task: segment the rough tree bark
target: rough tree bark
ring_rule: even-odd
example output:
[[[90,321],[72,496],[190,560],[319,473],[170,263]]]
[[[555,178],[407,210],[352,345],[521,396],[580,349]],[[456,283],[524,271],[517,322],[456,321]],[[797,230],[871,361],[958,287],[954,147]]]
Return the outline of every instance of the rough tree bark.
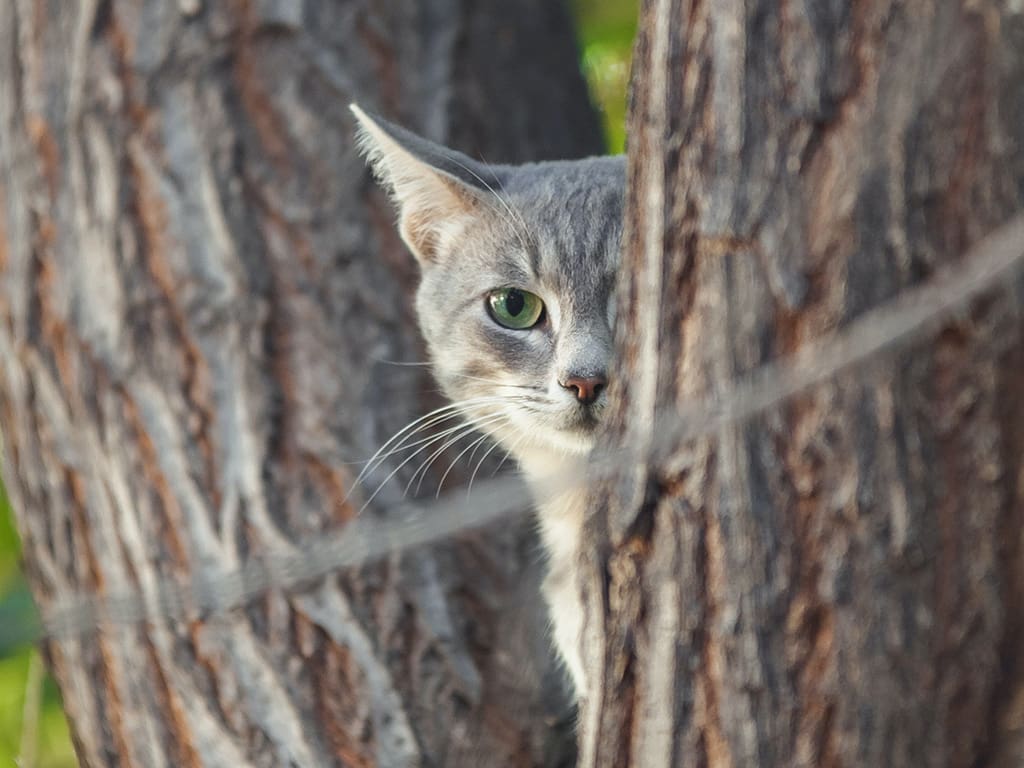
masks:
[[[599,152],[599,133],[578,69],[571,31],[562,6],[548,1],[363,0],[313,2],[165,0],[13,0],[0,3],[0,422],[4,440],[4,477],[15,509],[33,593],[42,608],[78,590],[106,593],[151,586],[159,579],[200,580],[271,550],[282,551],[348,521],[358,507],[346,501],[356,465],[412,416],[439,402],[421,370],[382,363],[423,359],[410,306],[416,268],[394,233],[392,212],[354,153],[348,103],[353,100],[490,161],[516,161]],[[537,560],[528,532],[509,527],[330,578],[296,595],[274,591],[241,612],[110,629],[45,645],[50,665],[60,684],[81,762],[91,766],[553,765],[572,753],[571,729],[553,730],[542,715],[563,707],[547,669],[529,577]]]
[[[742,424],[678,445],[654,464],[598,487],[587,528],[591,540],[583,584],[594,639],[589,652],[601,695],[585,705],[581,766],[628,766],[1012,766],[1024,762],[1024,549],[1024,289],[1018,279],[975,301],[940,330],[893,355],[815,388]],[[834,329],[924,280],[1024,207],[1024,16],[1019,2],[715,2],[647,0],[642,12],[629,136],[629,195],[613,437],[635,447],[658,437],[654,414],[721,391],[727,381]]]

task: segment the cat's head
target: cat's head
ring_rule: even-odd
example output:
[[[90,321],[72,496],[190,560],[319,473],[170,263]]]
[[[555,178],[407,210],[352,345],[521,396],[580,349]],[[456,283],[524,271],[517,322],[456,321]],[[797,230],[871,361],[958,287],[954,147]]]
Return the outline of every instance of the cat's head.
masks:
[[[579,454],[589,450],[606,401],[614,308],[614,288],[619,255],[624,184],[624,159],[615,157],[514,166],[490,166],[430,142],[352,106],[359,122],[359,146],[398,206],[400,234],[421,265],[422,278],[416,297],[416,311],[438,381],[452,401],[467,402],[465,413],[519,457],[545,452]]]

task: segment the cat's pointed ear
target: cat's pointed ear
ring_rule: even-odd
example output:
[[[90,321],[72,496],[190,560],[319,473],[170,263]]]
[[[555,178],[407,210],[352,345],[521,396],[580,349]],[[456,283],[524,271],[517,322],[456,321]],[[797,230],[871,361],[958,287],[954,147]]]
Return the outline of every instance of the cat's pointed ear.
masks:
[[[471,182],[484,181],[472,160],[452,150],[436,145],[378,117],[369,115],[353,103],[350,107],[358,122],[357,145],[378,178],[390,192],[399,209],[399,227],[402,238],[424,266],[439,260],[450,243],[462,231],[470,217],[479,213],[483,199],[480,189]]]

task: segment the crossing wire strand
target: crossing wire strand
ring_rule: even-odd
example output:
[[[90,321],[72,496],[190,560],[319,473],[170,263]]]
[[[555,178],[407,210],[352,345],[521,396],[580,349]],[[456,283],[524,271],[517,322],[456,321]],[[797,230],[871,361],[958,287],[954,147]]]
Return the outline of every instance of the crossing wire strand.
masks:
[[[23,627],[23,640],[58,639],[83,635],[109,625],[184,618],[240,608],[270,588],[289,589],[315,581],[337,570],[360,566],[395,552],[435,542],[527,509],[532,495],[520,480],[506,475],[475,486],[471,496],[457,490],[431,503],[406,503],[383,514],[366,514],[332,535],[310,541],[287,552],[251,559],[238,568],[184,582],[164,580],[148,590],[126,590],[102,595],[75,593],[58,599],[36,625]],[[771,361],[724,386],[718,393],[657,415],[660,436],[640,454],[628,445],[600,451],[593,456],[586,475],[549,477],[542,485],[543,493],[558,493],[613,474],[627,461],[640,460],[654,451],[739,423],[797,394],[929,333],[970,299],[1000,284],[1008,285],[1024,262],[1024,217],[1022,213],[977,244],[959,261],[938,271],[928,281],[863,314],[843,328],[806,344],[790,356]]]

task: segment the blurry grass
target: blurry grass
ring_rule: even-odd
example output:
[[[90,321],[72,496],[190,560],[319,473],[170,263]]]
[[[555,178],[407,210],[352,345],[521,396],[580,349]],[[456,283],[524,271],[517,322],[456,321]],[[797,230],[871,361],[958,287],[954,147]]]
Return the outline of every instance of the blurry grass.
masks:
[[[576,19],[581,51],[581,65],[596,103],[601,110],[608,149],[615,154],[624,149],[626,102],[633,42],[635,36],[640,0],[570,0]]]
[[[22,745],[26,695],[31,695],[30,670],[35,649],[16,642],[33,620],[35,613],[28,588],[19,570],[19,543],[7,497],[0,482],[0,768],[16,765],[19,755],[35,755],[31,768],[71,768],[77,765],[56,686],[49,676],[44,679],[38,713],[31,708],[27,716],[39,718],[35,724],[36,741],[34,745]],[[576,18],[581,51],[581,66],[602,115],[608,150],[617,153],[623,151],[625,136],[626,91],[638,12],[639,0],[570,0]]]
[[[0,768],[16,765],[18,758],[34,756],[34,760],[25,760],[25,768],[73,768],[77,764],[56,685],[47,675],[44,679],[37,707],[25,707],[26,697],[32,697],[31,671],[35,649],[29,645],[13,646],[3,638],[19,637],[21,627],[32,620],[35,613],[27,586],[18,568],[19,542],[13,523],[12,513],[3,487],[0,482]],[[23,731],[35,735],[34,744],[23,744]],[[35,725],[26,730],[26,715],[30,726]]]

